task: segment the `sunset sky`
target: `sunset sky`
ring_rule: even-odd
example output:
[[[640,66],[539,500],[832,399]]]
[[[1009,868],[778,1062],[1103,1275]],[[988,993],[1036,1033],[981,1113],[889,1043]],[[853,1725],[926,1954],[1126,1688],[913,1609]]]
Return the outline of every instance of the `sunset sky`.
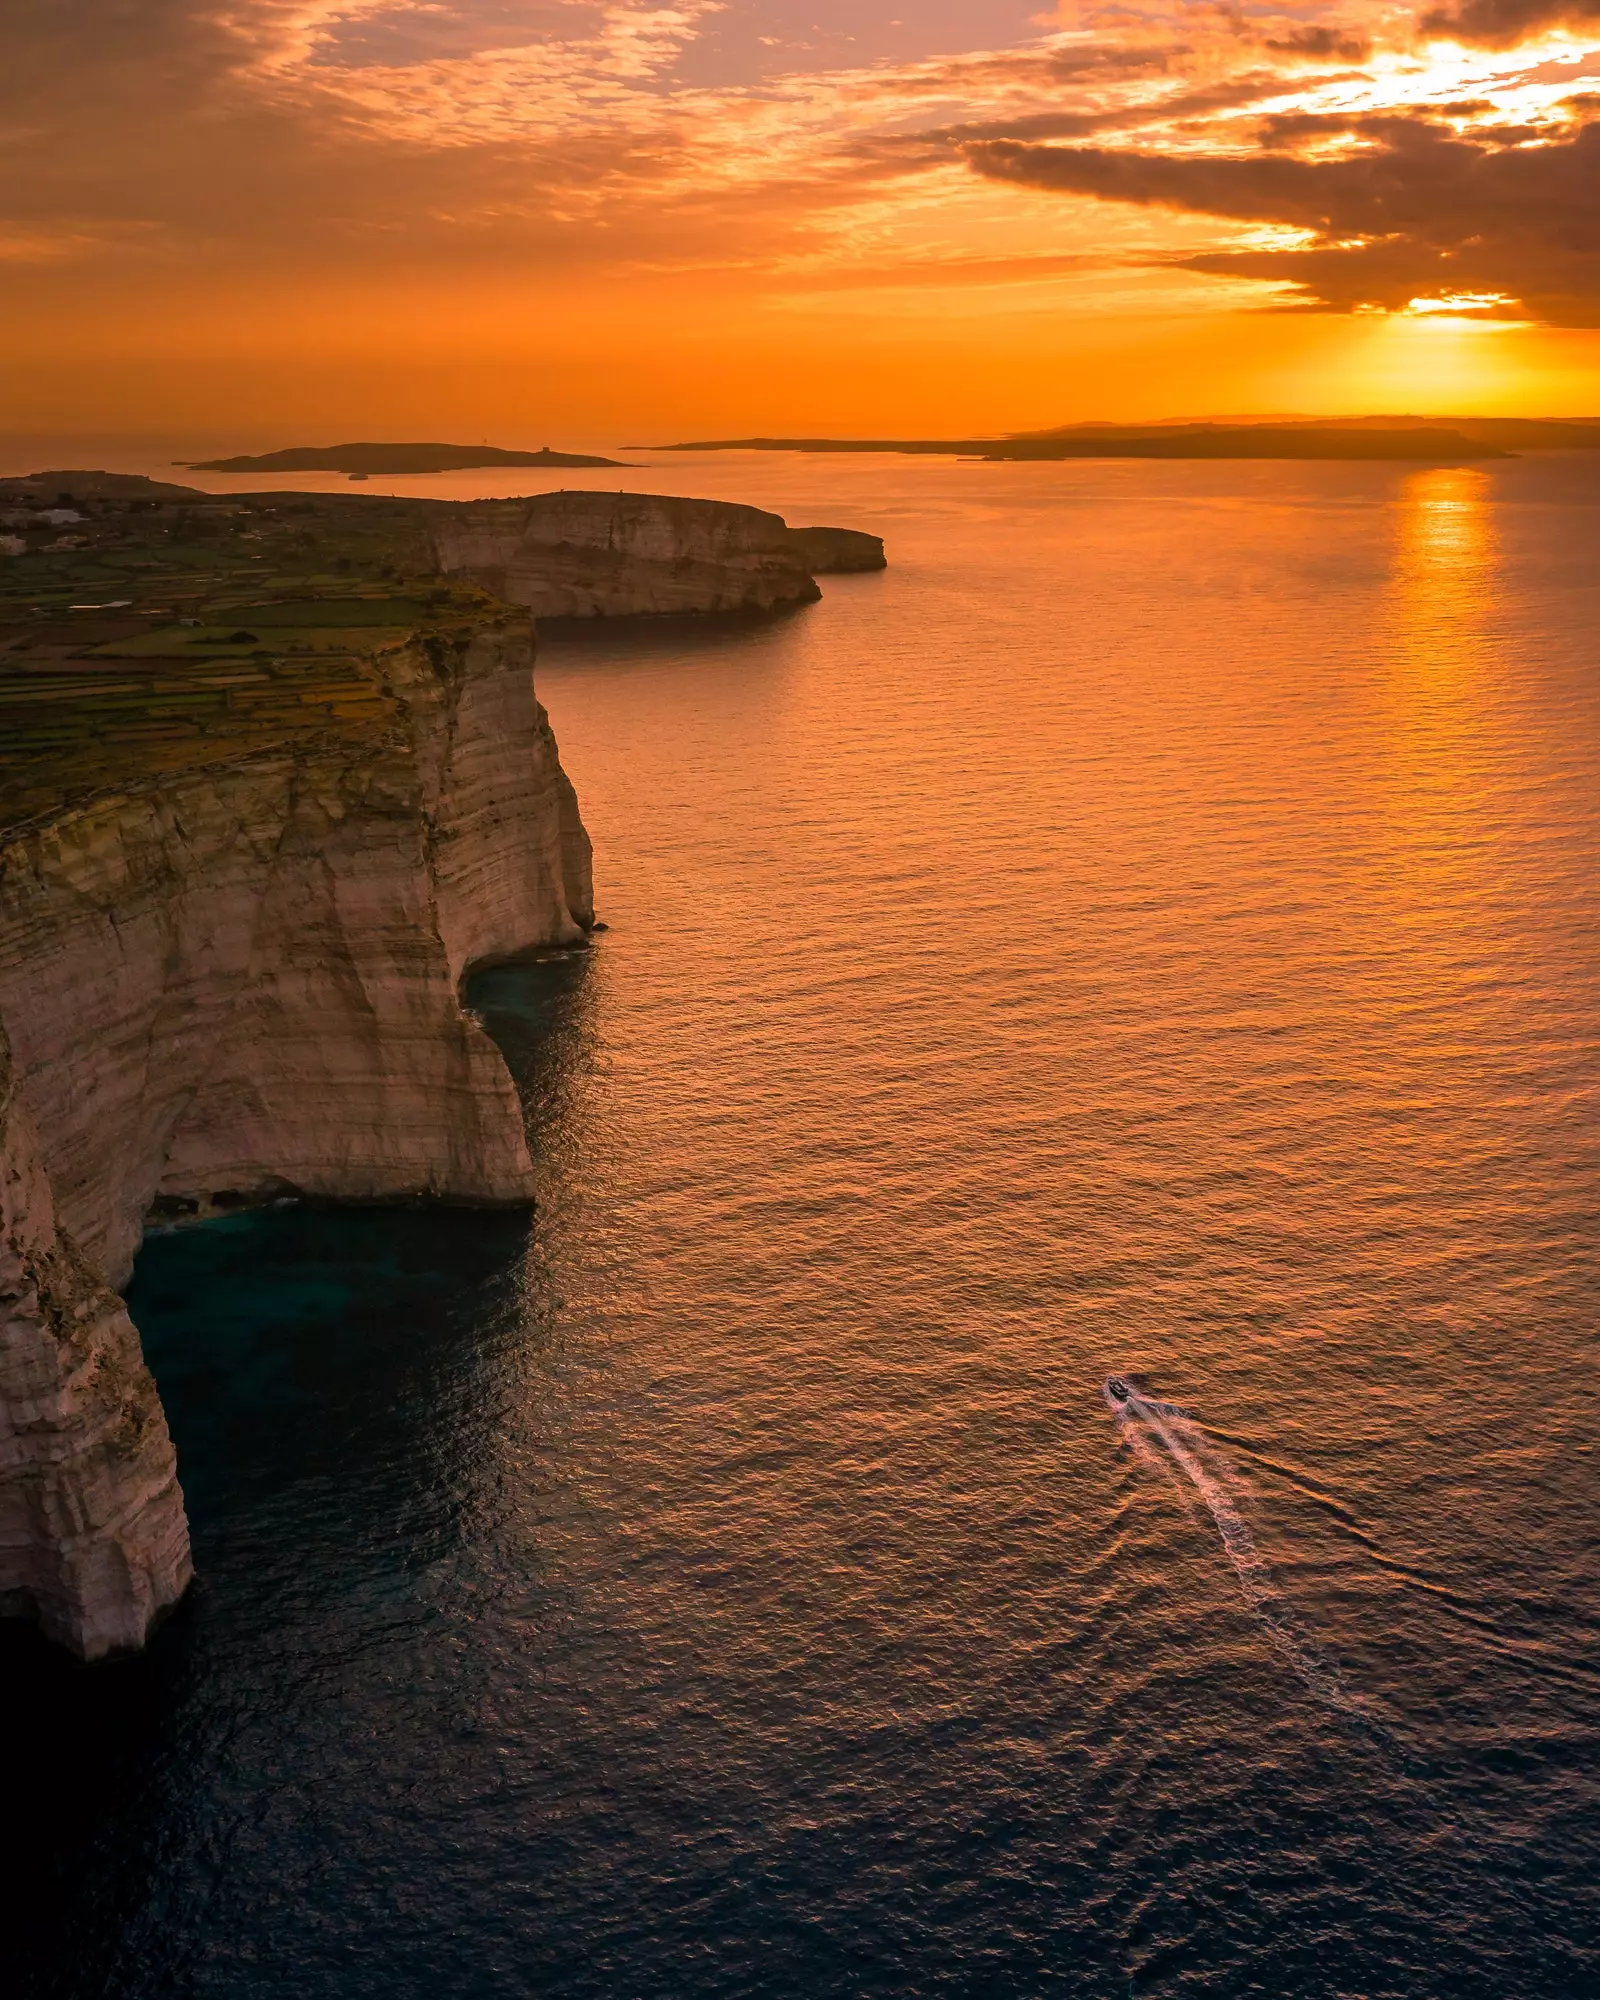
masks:
[[[360,435],[625,442],[754,430],[912,433],[1233,412],[1404,410],[1600,414],[1600,0],[1451,0],[1441,9],[1203,4],[1154,0],[1043,11],[1020,0],[682,0],[674,7],[534,0],[7,0],[0,203],[0,430],[216,432],[266,444]]]

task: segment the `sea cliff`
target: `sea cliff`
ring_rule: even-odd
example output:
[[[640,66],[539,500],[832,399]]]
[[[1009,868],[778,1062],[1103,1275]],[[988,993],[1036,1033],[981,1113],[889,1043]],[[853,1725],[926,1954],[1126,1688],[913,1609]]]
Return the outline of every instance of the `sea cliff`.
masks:
[[[577,944],[594,924],[589,842],[534,685],[531,617],[769,610],[818,596],[811,569],[881,567],[881,543],[851,530],[790,531],[776,515],[713,503],[591,493],[463,505],[297,495],[213,497],[121,476],[73,472],[0,483],[20,545],[0,568],[0,1616],[24,1617],[87,1660],[135,1648],[186,1589],[192,1568],[178,1466],[137,1333],[119,1297],[149,1219],[198,1217],[282,1198],[526,1204],[534,1186],[523,1111],[501,1053],[460,999],[470,969],[547,944]]]
[[[191,1572],[188,1532],[170,1437],[134,1328],[118,1294],[60,1225],[33,1118],[19,1096],[10,1049],[0,1030],[0,1615],[33,1619],[48,1636],[89,1659],[140,1644],[153,1623],[185,1591]]]
[[[113,1288],[125,1281],[148,1214],[199,1214],[292,1193],[339,1199],[525,1203],[533,1190],[520,1103],[498,1050],[460,1000],[461,981],[472,964],[579,937],[592,918],[588,843],[544,713],[534,696],[529,621],[503,608],[472,613],[345,658],[371,699],[305,724],[295,712],[223,756],[87,795],[13,828],[0,844],[0,1129],[5,1175],[0,1267],[0,1612],[27,1615],[86,1658],[136,1646],[188,1582],[187,1537],[170,1442],[134,1331]]]
[[[756,508],[719,502],[625,493],[562,491],[528,499],[466,503],[434,516],[433,549],[442,572],[471,580],[507,600],[527,607],[537,619],[703,613],[767,612],[814,601],[820,596],[815,573],[884,567],[882,542],[857,530],[790,529],[781,517]]]

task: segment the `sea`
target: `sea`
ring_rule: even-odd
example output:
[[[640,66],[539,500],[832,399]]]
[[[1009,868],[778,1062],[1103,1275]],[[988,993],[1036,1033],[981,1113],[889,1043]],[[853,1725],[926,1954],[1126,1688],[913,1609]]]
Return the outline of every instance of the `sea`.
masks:
[[[825,579],[821,603],[767,622],[647,622],[546,635],[537,676],[597,850],[593,944],[478,976],[471,992],[525,1092],[540,1190],[534,1215],[287,1208],[149,1237],[128,1294],[170,1419],[194,1530],[197,1586],[142,1658],[84,1670],[13,1632],[0,1652],[9,1832],[0,1982],[18,2000],[829,2000],[829,1996],[1119,2000],[1573,2000],[1600,1993],[1600,638],[1600,455],[1535,455],[1474,465],[952,461],[664,454],[564,482],[729,498],[885,537],[886,572]],[[365,484],[458,497],[523,490],[526,473]]]

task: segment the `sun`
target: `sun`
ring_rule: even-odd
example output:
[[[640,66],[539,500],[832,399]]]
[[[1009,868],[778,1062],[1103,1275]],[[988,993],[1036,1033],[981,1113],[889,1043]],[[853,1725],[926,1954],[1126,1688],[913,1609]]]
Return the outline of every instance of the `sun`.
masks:
[[[1412,297],[1403,310],[1407,316],[1428,318],[1437,322],[1440,318],[1481,322],[1484,317],[1494,315],[1498,323],[1528,324],[1508,317],[1508,310],[1520,304],[1512,295],[1502,292],[1451,292],[1435,296]]]

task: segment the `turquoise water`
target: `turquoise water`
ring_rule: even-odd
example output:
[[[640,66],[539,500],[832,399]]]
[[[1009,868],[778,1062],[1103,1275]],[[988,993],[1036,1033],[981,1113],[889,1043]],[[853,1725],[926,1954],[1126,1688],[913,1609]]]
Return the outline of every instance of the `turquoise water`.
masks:
[[[130,1293],[171,1418],[194,1519],[200,1586],[143,1661],[82,1674],[19,1642],[4,1656],[28,1849],[9,1944],[18,1991],[52,1995],[964,1995],[1581,1996],[1595,1989],[1600,1635],[1594,1492],[1600,1168],[1600,680],[1595,653],[1600,467],[1556,457],[1448,473],[1371,467],[680,463],[675,482],[886,533],[894,565],[775,625],[603,633],[546,647],[539,678],[596,842],[603,934],[591,949],[484,976],[473,991],[524,1085],[542,1190],[536,1217],[284,1210],[150,1239]],[[1134,1381],[1132,1416],[1107,1403],[1110,1373]]]

